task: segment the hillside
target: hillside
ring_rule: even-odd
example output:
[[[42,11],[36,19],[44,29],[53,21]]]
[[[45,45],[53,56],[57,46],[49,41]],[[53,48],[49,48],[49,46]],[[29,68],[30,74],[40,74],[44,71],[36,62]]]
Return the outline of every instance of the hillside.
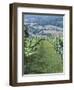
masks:
[[[61,36],[63,33],[63,28],[51,25],[47,25],[43,26],[35,24],[32,23],[32,24],[27,25],[28,30],[27,28],[29,35],[29,36],[36,37],[34,36],[39,37],[47,37],[51,35],[54,36]],[[25,26],[24,27],[25,29]]]

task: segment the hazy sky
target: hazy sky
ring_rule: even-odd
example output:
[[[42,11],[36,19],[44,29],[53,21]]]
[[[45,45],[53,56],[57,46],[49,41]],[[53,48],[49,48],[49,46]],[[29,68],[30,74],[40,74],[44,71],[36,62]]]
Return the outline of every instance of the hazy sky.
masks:
[[[24,14],[24,23],[37,23],[41,25],[41,24],[44,25],[48,24],[55,25],[60,26],[58,27],[63,27],[63,15],[44,15],[40,14],[42,15],[36,14]]]

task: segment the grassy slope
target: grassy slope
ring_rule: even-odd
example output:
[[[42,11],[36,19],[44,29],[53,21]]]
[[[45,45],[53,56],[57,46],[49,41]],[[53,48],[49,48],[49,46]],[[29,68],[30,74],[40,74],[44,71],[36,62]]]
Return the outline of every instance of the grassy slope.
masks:
[[[56,52],[52,44],[47,41],[43,41],[41,44],[42,54],[43,54],[41,59],[45,60],[47,63],[48,72],[52,73],[55,72],[62,72],[63,68],[62,70],[62,61],[60,55],[56,53]]]
[[[28,66],[27,69],[29,73],[56,73],[64,71],[63,70],[63,66],[61,58],[59,54],[57,54],[52,44],[47,41],[48,40],[44,40],[40,42],[40,46],[36,54],[35,54],[28,58],[29,61],[30,59],[30,63],[26,66]]]

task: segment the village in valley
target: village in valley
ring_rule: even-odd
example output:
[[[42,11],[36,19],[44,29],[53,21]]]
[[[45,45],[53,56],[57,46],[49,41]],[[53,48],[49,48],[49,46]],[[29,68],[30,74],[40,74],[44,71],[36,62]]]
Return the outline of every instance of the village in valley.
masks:
[[[33,37],[33,36],[36,37],[45,37],[45,38],[50,35],[54,36],[55,37],[62,36],[63,34],[63,28],[56,26],[50,25],[46,25],[42,26],[37,24],[38,23],[27,23],[24,25],[28,26],[28,31],[29,35]]]

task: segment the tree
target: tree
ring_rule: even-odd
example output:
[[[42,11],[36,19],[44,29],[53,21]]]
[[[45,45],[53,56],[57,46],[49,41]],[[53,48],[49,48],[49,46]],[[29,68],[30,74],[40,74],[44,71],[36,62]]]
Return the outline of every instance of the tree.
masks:
[[[63,41],[62,37],[56,37],[56,39],[54,41],[54,47],[57,53],[59,53],[61,55],[61,59],[63,59]]]

